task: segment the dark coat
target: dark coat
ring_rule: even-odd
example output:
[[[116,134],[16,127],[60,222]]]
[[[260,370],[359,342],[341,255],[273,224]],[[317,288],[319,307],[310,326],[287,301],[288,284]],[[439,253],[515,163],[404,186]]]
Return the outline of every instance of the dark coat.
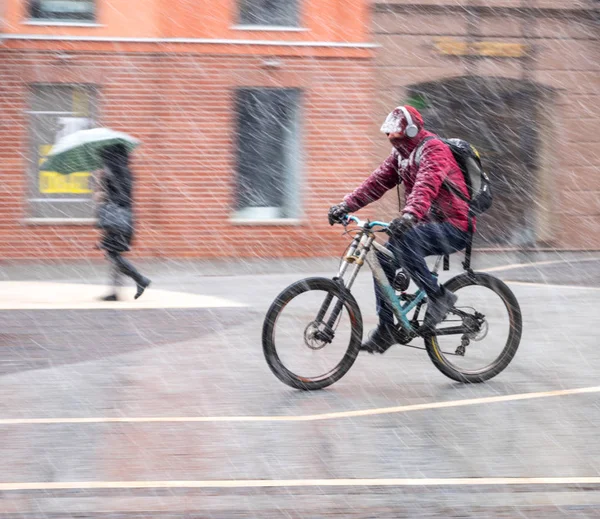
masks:
[[[128,165],[128,155],[126,149],[121,146],[113,146],[103,150],[104,173],[101,180],[101,187],[105,194],[105,199],[104,203],[111,202],[132,211],[133,207],[133,177]],[[100,244],[100,248],[109,252],[124,252],[130,250],[130,246],[134,236],[133,225],[130,230],[126,232],[121,232],[113,230],[103,230]]]
[[[399,149],[394,148],[392,152],[385,160],[358,188],[344,199],[352,212],[357,210],[378,199],[401,182],[404,182],[406,201],[402,213],[411,213],[421,221],[436,221],[447,222],[464,231],[468,231],[468,204],[441,185],[446,178],[456,186],[468,197],[468,191],[464,177],[449,147],[438,139],[431,139],[423,145],[418,167],[413,152],[425,138],[435,136],[423,128],[415,138],[406,140],[405,144]]]

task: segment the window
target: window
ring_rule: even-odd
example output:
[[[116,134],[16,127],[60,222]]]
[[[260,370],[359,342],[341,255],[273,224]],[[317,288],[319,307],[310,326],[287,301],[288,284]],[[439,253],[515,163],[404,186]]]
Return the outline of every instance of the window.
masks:
[[[300,162],[299,155],[299,102],[300,92],[295,89],[241,89],[237,92],[236,105],[237,127],[237,165],[236,218],[251,220],[292,219],[299,217],[299,198],[298,194]]]
[[[30,119],[29,134],[29,161],[30,165],[28,175],[29,209],[28,214],[29,218],[60,219],[93,218],[93,204],[91,198],[93,189],[91,172],[78,172],[67,175],[41,169],[40,166],[54,143],[62,137],[79,130],[93,127],[96,116],[96,93],[94,88],[87,86],[40,85],[32,87],[29,114]]]
[[[272,26],[295,27],[299,25],[298,0],[240,0],[240,12],[239,23],[242,25],[259,25]]]
[[[95,0],[29,0],[29,15],[31,19],[38,20],[67,21],[95,21]]]

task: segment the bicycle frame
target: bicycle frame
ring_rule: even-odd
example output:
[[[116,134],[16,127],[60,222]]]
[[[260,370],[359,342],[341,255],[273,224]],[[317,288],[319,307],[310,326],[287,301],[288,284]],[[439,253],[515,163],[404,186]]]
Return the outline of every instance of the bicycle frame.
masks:
[[[407,335],[415,332],[407,316],[426,296],[425,290],[420,289],[407,301],[403,304],[397,296],[382,267],[376,252],[377,251],[392,259],[394,258],[393,253],[375,240],[374,227],[388,228],[389,224],[380,221],[364,222],[355,216],[349,215],[346,221],[354,221],[360,229],[350,246],[337,275],[337,279],[341,280],[349,291],[365,261],[371,270],[376,282],[381,289],[383,295],[389,302],[396,317]],[[441,255],[436,261],[435,265],[431,272],[436,276],[442,259]],[[352,263],[354,265],[348,281],[344,281],[344,276]],[[337,306],[331,316],[337,318]]]
[[[480,287],[485,291],[482,298],[468,298],[470,291],[461,292],[459,297],[468,296],[463,306],[451,305],[439,323],[431,325],[418,315],[426,302],[424,290],[396,295],[393,285],[399,286],[395,281],[387,279],[387,261],[394,257],[394,253],[375,240],[377,232],[389,230],[387,222],[364,222],[353,216],[344,218],[340,223],[355,222],[356,228],[349,229],[354,235],[340,263],[337,275],[332,278],[314,276],[300,280],[287,287],[273,302],[265,317],[262,337],[264,354],[270,368],[281,381],[293,388],[311,390],[324,388],[339,380],[350,368],[361,351],[382,353],[395,344],[426,350],[435,367],[451,379],[461,382],[481,382],[497,375],[511,362],[521,339],[522,317],[518,302],[506,284],[491,275],[470,270],[453,277],[444,283],[444,290],[454,293],[473,287]],[[387,330],[383,341],[373,335],[363,343],[363,317],[358,303],[350,291],[360,270],[365,263],[370,267],[382,300],[388,302],[394,314],[393,330]],[[289,363],[278,355],[278,345],[293,347],[295,353],[302,344],[313,352],[306,355],[309,361],[336,338],[338,327],[340,331],[333,354],[343,348],[341,360],[331,369],[329,355],[319,372],[302,364],[302,372],[313,372],[313,377],[297,374],[289,368],[295,364],[295,357]],[[499,324],[501,337],[491,344],[502,346],[499,356],[491,362],[477,354],[466,363],[450,360],[448,356],[464,357],[472,342],[484,341],[493,325]],[[279,316],[293,300],[308,293],[312,298],[304,299],[290,311],[278,327],[285,327],[285,333],[276,334]],[[481,304],[490,309],[491,320],[472,306]],[[444,257],[439,255],[431,272],[436,276]],[[424,347],[408,344],[419,337],[424,341]],[[457,335],[457,337],[439,342],[438,336]],[[500,312],[497,306],[487,307],[490,300],[494,306],[500,301]],[[509,326],[506,334],[503,324],[507,321]],[[481,348],[472,347],[479,353],[484,353]]]

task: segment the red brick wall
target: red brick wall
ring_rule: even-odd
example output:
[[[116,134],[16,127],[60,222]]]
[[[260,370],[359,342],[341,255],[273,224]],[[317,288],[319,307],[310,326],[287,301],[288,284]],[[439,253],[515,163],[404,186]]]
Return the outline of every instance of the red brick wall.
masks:
[[[592,13],[594,2],[542,0],[535,3],[534,22],[523,9],[524,3],[516,0],[496,0],[452,3],[440,1],[381,0],[375,2],[372,29],[374,40],[381,45],[376,61],[377,93],[374,111],[381,122],[393,107],[406,99],[408,87],[421,82],[439,81],[463,75],[474,74],[489,77],[521,79],[527,71],[530,80],[555,91],[553,102],[546,101],[544,119],[539,125],[542,140],[540,153],[541,165],[538,182],[541,186],[536,206],[537,236],[540,243],[547,242],[560,249],[600,249],[600,98],[600,56],[598,15]],[[479,57],[467,67],[467,62],[456,57],[444,55],[436,50],[435,43],[439,37],[461,42],[474,36],[469,33],[468,10],[475,12],[475,40],[499,43],[518,43],[533,47],[533,58],[525,63],[513,58]],[[391,192],[378,206],[378,217],[387,218],[397,213],[397,199]],[[381,159],[389,152],[389,144],[376,135],[377,125],[373,125],[377,153]]]
[[[94,247],[98,232],[90,225],[33,225],[22,222],[26,214],[27,92],[29,83],[96,83],[100,88],[99,116],[102,125],[130,133],[144,142],[135,155],[137,235],[134,254],[149,257],[183,257],[324,256],[341,254],[347,239],[340,238],[341,227],[329,228],[326,219],[327,209],[369,174],[373,161],[369,133],[372,129],[373,76],[371,59],[349,58],[281,57],[281,68],[271,72],[262,68],[262,56],[215,56],[184,54],[133,54],[73,53],[69,61],[59,62],[51,51],[0,50],[0,232],[0,258],[72,258],[100,256]],[[298,87],[302,89],[302,216],[299,226],[237,225],[230,222],[235,174],[234,154],[233,93],[240,86]]]

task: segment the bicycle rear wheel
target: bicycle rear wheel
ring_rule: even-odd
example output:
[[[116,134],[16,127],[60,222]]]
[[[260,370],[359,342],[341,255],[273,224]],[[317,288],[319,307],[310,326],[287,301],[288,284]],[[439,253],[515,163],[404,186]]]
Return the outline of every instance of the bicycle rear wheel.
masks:
[[[434,365],[444,374],[453,380],[469,383],[477,383],[491,379],[507,367],[515,355],[520,342],[522,330],[522,318],[519,304],[509,287],[500,280],[484,273],[467,273],[454,277],[445,284],[446,288],[456,294],[458,298],[455,308],[436,329],[438,335],[425,337],[425,346]],[[441,331],[457,326],[461,326],[469,331],[463,334],[439,335]]]
[[[327,278],[309,278],[297,282],[288,287],[278,296],[269,309],[264,320],[262,339],[264,355],[271,370],[281,381],[293,388],[308,390],[322,389],[339,380],[351,367],[359,352],[362,336],[362,318],[358,305],[349,291],[338,282]]]

